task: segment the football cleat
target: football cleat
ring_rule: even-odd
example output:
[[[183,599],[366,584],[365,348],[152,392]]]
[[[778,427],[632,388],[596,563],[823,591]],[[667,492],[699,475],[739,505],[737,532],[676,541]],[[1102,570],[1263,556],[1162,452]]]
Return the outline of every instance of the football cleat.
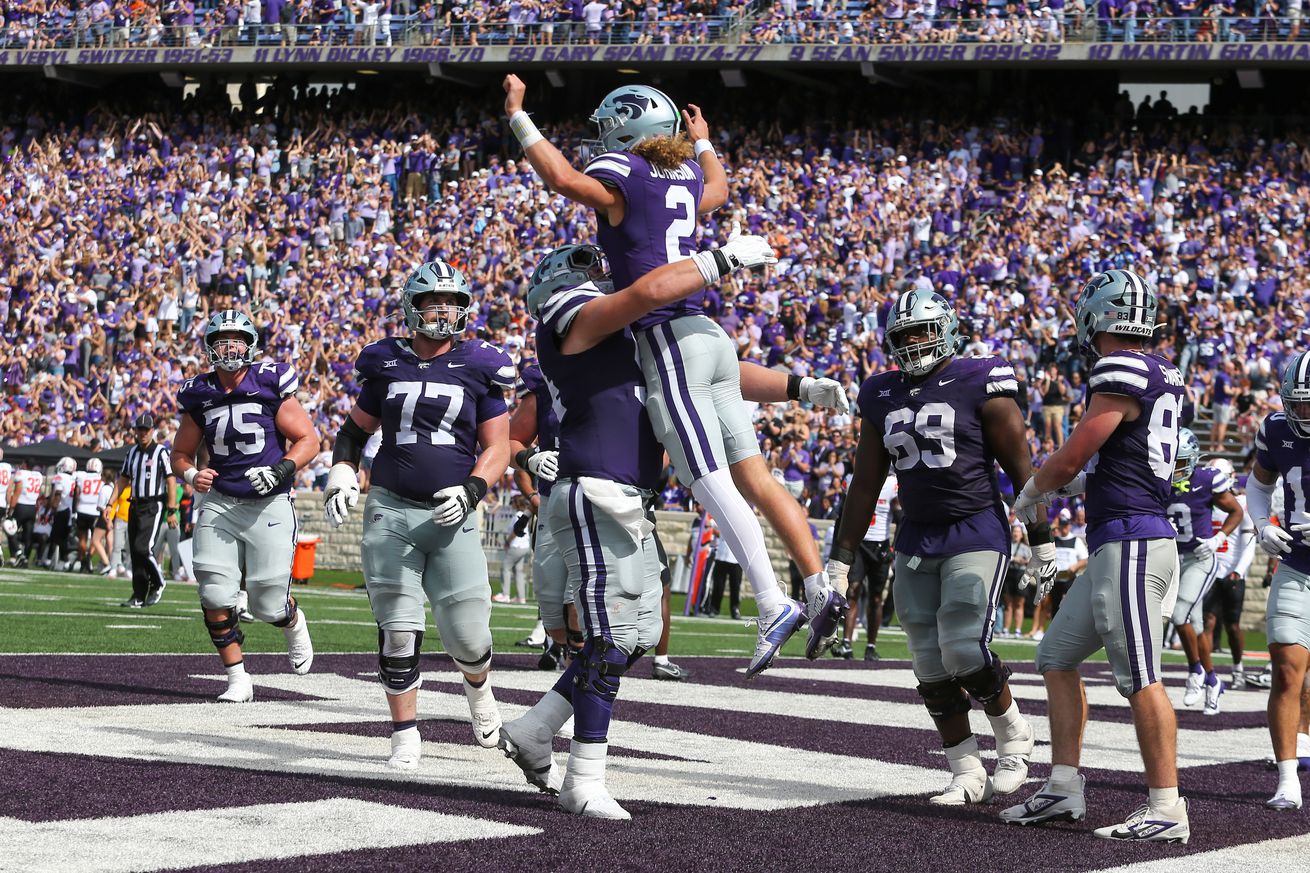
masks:
[[[875,662],[881,660],[875,645],[871,644],[867,644],[862,660],[866,662]]]
[[[998,761],[991,776],[995,794],[1008,795],[1019,789],[1027,778],[1030,758],[1035,745],[1035,736],[1031,726],[1026,720],[1022,720],[1023,732],[1018,736],[1007,740],[1003,743],[998,737]]]
[[[999,818],[1008,823],[1022,825],[1038,824],[1050,821],[1078,821],[1086,816],[1086,807],[1084,795],[1085,777],[1079,773],[1076,785],[1057,785],[1049,781],[1023,803],[1003,809]]]
[[[1246,678],[1247,684],[1253,687],[1268,689],[1272,687],[1272,665],[1267,665],[1262,672],[1253,676],[1249,675]]]
[[[1242,690],[1247,686],[1247,682],[1244,669],[1235,666],[1230,677],[1229,687],[1234,690]]]
[[[660,680],[679,681],[683,681],[687,679],[690,674],[688,670],[671,662],[661,663],[655,662],[653,667],[652,678]]]
[[[418,769],[421,758],[421,738],[417,729],[413,728],[394,732],[391,737],[391,755],[385,765],[390,769],[405,772],[411,772]]]
[[[1221,680],[1216,680],[1215,685],[1206,685],[1204,689],[1205,697],[1203,715],[1208,716],[1218,715],[1220,712],[1220,698],[1224,692],[1226,687],[1225,683]]]
[[[581,743],[574,739],[571,744],[571,751],[565,777],[560,789],[558,800],[561,807],[571,813],[588,817],[615,820],[631,820],[631,815],[613,799],[605,784],[607,743]]]
[[[282,629],[287,643],[289,662],[294,673],[302,675],[310,671],[314,658],[314,652],[307,624],[307,619],[303,611],[298,609],[298,619],[294,625]]]
[[[538,665],[538,669],[546,671],[555,671],[561,668],[561,663],[564,658],[563,646],[558,643],[550,643],[544,647],[544,651],[539,658]]]
[[[143,600],[134,597],[120,604],[120,606],[124,608],[137,609],[141,608],[145,605]]]
[[[929,803],[934,805],[953,806],[986,803],[991,799],[994,791],[992,781],[984,770],[979,769],[954,774],[952,779],[944,791],[929,798]]]
[[[1190,707],[1194,706],[1201,700],[1204,675],[1202,672],[1190,672],[1187,677],[1182,702],[1185,707]]]
[[[475,742],[483,748],[492,749],[499,747],[499,732],[503,723],[498,706],[488,687],[484,686],[486,693],[469,695],[468,699]],[[466,680],[466,694],[469,687]]]
[[[853,659],[853,647],[850,641],[845,639],[837,641],[832,647],[831,652],[832,656],[838,659],[849,660]]]
[[[241,703],[250,702],[254,699],[253,684],[249,674],[243,673],[228,677],[227,689],[217,697],[218,702],[233,703]]]
[[[499,747],[522,771],[528,782],[547,795],[558,796],[564,777],[560,769],[555,766],[552,745],[552,739],[547,728],[534,719],[525,716],[502,725],[499,732]]]
[[[826,587],[816,592],[809,600],[806,607],[806,619],[809,625],[809,631],[805,652],[807,658],[813,660],[822,655],[836,640],[836,636],[843,625],[848,607],[846,599],[834,589]]]
[[[1265,802],[1266,808],[1276,811],[1294,811],[1302,808],[1302,800],[1298,793],[1296,796],[1288,796],[1281,788],[1274,796]]]
[[[804,625],[806,620],[804,607],[799,603],[786,597],[782,608],[777,611],[771,619],[759,618],[751,620],[757,624],[758,632],[756,648],[751,662],[746,671],[746,677],[750,678],[769,667],[778,651],[789,638]]]
[[[1121,841],[1150,841],[1185,844],[1190,840],[1190,829],[1187,813],[1187,800],[1180,797],[1172,809],[1155,809],[1147,805],[1140,807],[1122,824],[1095,829],[1094,834],[1099,838]]]
[[[150,607],[158,604],[161,600],[166,587],[166,583],[162,581],[159,586],[149,591],[143,603],[143,606]]]

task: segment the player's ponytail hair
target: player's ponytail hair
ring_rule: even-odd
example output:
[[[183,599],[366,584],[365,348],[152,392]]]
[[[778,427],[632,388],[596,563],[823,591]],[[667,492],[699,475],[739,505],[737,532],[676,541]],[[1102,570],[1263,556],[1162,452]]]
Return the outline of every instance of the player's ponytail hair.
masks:
[[[693,144],[683,132],[673,136],[660,136],[644,140],[628,150],[650,162],[656,168],[666,170],[676,169],[684,162],[694,158]]]

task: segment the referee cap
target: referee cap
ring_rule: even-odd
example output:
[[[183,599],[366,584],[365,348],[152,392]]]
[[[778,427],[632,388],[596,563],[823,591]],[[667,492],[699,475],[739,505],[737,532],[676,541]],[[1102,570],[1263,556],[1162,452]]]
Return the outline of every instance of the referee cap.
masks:
[[[140,414],[136,419],[133,426],[135,430],[152,429],[155,427],[155,420],[149,412]]]

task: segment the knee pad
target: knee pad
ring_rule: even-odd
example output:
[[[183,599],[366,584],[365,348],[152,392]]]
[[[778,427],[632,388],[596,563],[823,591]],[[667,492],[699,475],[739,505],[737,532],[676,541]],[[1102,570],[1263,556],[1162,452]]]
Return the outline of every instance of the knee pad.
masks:
[[[935,720],[969,712],[970,706],[969,700],[958,681],[953,678],[941,681],[920,683],[916,689],[922,699],[931,717]]]
[[[993,657],[991,665],[964,676],[958,677],[958,683],[975,701],[984,706],[993,702],[1001,695],[1012,672],[1008,666],[1003,664],[999,657]]]
[[[389,631],[379,628],[379,678],[388,694],[399,695],[418,687],[420,682],[419,653],[424,633],[423,631]]]
[[[244,634],[239,624],[235,609],[228,610],[228,618],[220,621],[212,621],[206,618],[205,623],[213,643],[218,651],[224,649],[231,645],[236,644],[240,645],[244,640]]]
[[[490,647],[481,656],[469,661],[456,658],[452,655],[452,659],[456,662],[465,673],[477,673],[481,672],[489,667],[493,651]]]
[[[290,606],[284,619],[270,622],[274,627],[284,628],[292,624],[295,620],[298,613],[298,603],[291,599]]]
[[[638,661],[650,648],[638,646],[634,651],[634,652],[627,657],[625,669],[630,669],[632,665]],[[1310,676],[1310,672],[1306,675]]]
[[[611,703],[616,699],[621,678],[629,666],[628,656],[607,640],[590,640],[579,656],[583,659],[582,666],[575,679],[575,687],[580,690],[594,694],[607,703]]]

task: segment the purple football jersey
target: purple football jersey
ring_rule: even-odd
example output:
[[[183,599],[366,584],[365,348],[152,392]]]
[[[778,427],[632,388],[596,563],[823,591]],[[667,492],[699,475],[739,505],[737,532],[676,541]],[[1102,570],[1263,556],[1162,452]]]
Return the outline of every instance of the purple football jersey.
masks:
[[[663,449],[655,436],[644,407],[644,379],[636,357],[636,344],[629,330],[615,333],[585,352],[565,356],[558,346],[581,307],[603,294],[591,282],[557,291],[542,308],[537,335],[537,348],[540,364],[554,398],[559,424],[560,477],[589,476],[654,490],[662,473]]]
[[[1310,466],[1310,441],[1296,435],[1287,421],[1285,413],[1276,411],[1265,418],[1256,436],[1256,460],[1264,469],[1280,474],[1283,485],[1284,509],[1279,519],[1280,525],[1292,535],[1291,552],[1282,559],[1288,567],[1302,573],[1310,573],[1310,544],[1304,534],[1290,530],[1292,525],[1310,522],[1310,508],[1307,504],[1303,471]]]
[[[416,356],[407,340],[391,337],[363,348],[354,366],[363,384],[356,404],[364,412],[381,419],[382,441],[372,468],[372,482],[408,499],[427,502],[437,490],[462,483],[471,473],[478,456],[477,425],[507,412],[503,391],[513,388],[518,369],[502,349],[479,340],[457,342],[449,352],[425,361]]]
[[[543,450],[557,450],[559,446],[557,417],[549,387],[538,363],[534,361],[522,367],[516,390],[517,397],[521,399],[530,393],[536,397],[537,446]],[[537,484],[538,492],[543,499],[549,495],[553,483],[544,479],[538,479]]]
[[[878,373],[865,381],[856,400],[865,425],[881,435],[900,485],[899,494],[903,515],[896,542],[897,550],[911,556],[934,557],[984,550],[1009,553],[1008,516],[1000,496],[993,452],[984,439],[981,413],[984,404],[993,397],[1016,398],[1018,385],[1013,367],[997,356],[956,357],[928,378],[916,382],[901,370]]]
[[[203,431],[203,439],[209,454],[209,466],[218,473],[212,487],[217,493],[239,498],[261,498],[245,477],[245,472],[252,467],[277,465],[286,455],[286,439],[276,428],[276,415],[283,401],[298,390],[299,378],[290,365],[282,363],[257,363],[250,366],[239,384],[230,392],[224,390],[216,373],[210,372],[189,380],[183,384],[178,396],[178,405],[182,414],[189,415]],[[288,478],[272,494],[282,494],[291,491],[292,481]]]
[[[1135,539],[1176,538],[1167,510],[1176,455],[1183,389],[1182,375],[1172,364],[1158,354],[1122,350],[1098,359],[1088,378],[1087,402],[1098,392],[1127,396],[1139,401],[1142,411],[1135,421],[1122,421],[1088,464],[1086,500],[1089,551],[1093,552],[1105,543]]]
[[[1208,467],[1197,467],[1187,482],[1172,487],[1167,514],[1177,534],[1176,539],[1180,552],[1194,552],[1200,540],[1212,537],[1212,504],[1216,495],[1231,491],[1232,481],[1223,471]]]
[[[605,216],[597,214],[598,241],[609,262],[615,288],[622,289],[657,267],[683,259],[697,250],[694,239],[698,224],[697,208],[704,189],[704,174],[696,161],[688,160],[674,170],[660,170],[645,159],[629,152],[608,152],[592,160],[583,172],[622,192],[625,202],[624,218],[617,227],[610,225]],[[642,317],[631,327],[636,332],[687,314],[702,313],[703,290],[676,303],[655,310]]]

